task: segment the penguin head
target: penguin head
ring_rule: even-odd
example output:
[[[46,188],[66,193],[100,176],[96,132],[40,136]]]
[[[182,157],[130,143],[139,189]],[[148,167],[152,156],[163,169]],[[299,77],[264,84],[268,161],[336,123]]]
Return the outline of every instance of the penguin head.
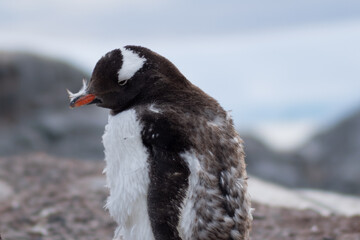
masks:
[[[68,91],[70,100],[70,107],[76,107],[91,104],[95,104],[100,107],[108,108],[115,112],[120,112],[136,104],[146,101],[155,101],[164,96],[165,92],[171,92],[172,90],[179,89],[189,84],[186,79],[170,61],[154,52],[146,48],[138,46],[127,46],[123,48],[113,50],[104,55],[96,64],[89,82],[83,81],[83,87],[79,92],[74,94]]]

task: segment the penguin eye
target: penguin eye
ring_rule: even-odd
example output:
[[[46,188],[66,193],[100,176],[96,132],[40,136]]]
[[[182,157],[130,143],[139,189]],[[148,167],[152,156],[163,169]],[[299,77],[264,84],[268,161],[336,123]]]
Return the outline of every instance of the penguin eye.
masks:
[[[122,81],[118,81],[118,84],[121,86],[127,85],[125,84],[129,81],[127,80],[120,80]]]

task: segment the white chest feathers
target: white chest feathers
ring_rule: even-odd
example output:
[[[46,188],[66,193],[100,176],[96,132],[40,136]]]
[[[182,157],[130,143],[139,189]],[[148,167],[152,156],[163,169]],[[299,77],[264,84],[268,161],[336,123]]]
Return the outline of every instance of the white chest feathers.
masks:
[[[108,121],[103,138],[103,142],[105,149],[105,154],[106,168],[104,169],[107,179],[107,185],[110,190],[110,195],[107,200],[106,207],[119,226],[115,235],[116,240],[121,236],[125,240],[149,240],[154,239],[147,210],[147,195],[149,182],[148,165],[147,161],[148,155],[145,147],[142,143],[141,134],[141,125],[137,119],[135,110],[131,109],[113,116],[110,115]]]

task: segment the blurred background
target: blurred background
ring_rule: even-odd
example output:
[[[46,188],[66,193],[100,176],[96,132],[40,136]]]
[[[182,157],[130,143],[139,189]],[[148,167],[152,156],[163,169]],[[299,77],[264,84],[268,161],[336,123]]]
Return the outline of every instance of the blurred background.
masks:
[[[286,186],[324,189],[359,195],[360,191],[360,22],[360,0],[305,0],[301,1],[273,0],[241,1],[237,0],[221,1],[209,0],[205,1],[123,0],[33,1],[18,0],[0,2],[0,157],[37,152],[45,152],[55,156],[100,161],[104,158],[101,139],[108,112],[91,106],[70,111],[65,88],[76,91],[81,87],[81,78],[88,78],[98,59],[108,51],[130,44],[148,47],[171,60],[190,81],[218,100],[226,110],[230,110],[238,130],[245,141],[249,174]]]

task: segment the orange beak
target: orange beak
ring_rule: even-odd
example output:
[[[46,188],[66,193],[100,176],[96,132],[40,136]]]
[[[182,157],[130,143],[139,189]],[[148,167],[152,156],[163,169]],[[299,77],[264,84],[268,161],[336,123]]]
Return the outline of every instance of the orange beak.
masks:
[[[90,103],[97,97],[93,94],[86,94],[88,95],[83,95],[78,97],[74,99],[70,102],[70,107],[72,108],[82,106]]]

